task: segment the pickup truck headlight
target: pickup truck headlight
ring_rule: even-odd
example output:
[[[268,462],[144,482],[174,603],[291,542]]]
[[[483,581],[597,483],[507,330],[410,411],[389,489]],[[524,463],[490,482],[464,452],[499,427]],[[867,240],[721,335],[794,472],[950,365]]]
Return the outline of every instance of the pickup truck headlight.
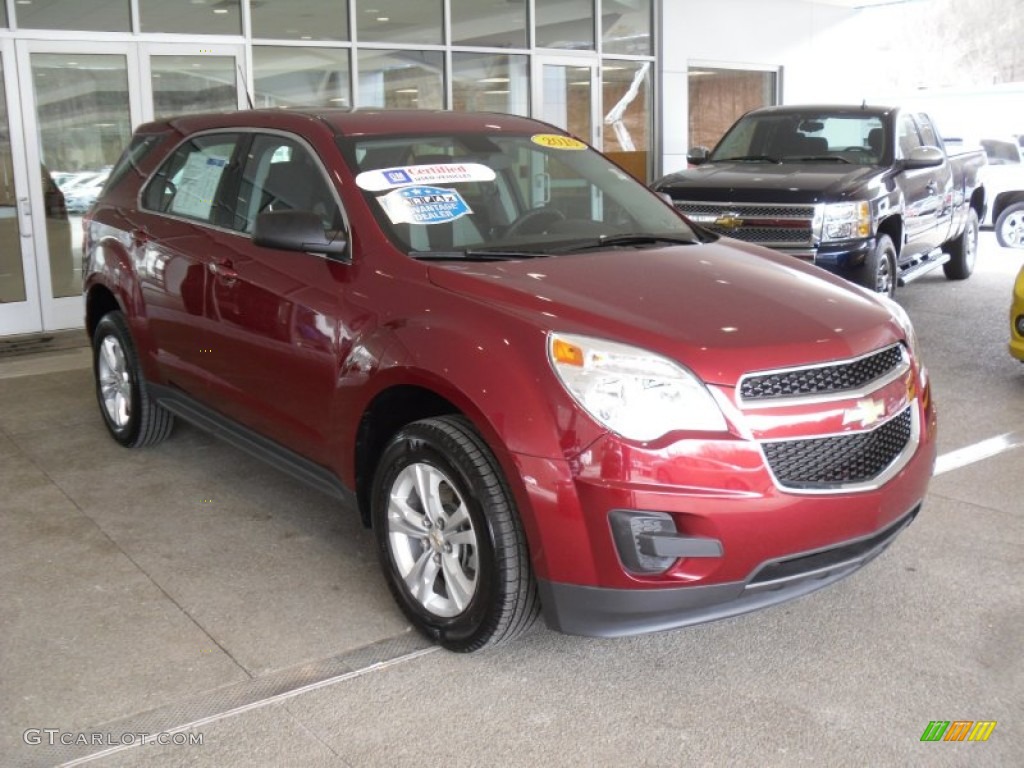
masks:
[[[822,237],[822,241],[841,241],[869,237],[871,233],[870,205],[867,201],[846,203],[828,204],[824,206]]]
[[[723,415],[703,383],[693,374],[667,358],[640,348],[597,338],[551,332],[548,336],[548,354],[554,371],[565,388],[587,413],[600,423],[625,438],[641,441],[653,440],[675,430],[726,431],[727,426]]]

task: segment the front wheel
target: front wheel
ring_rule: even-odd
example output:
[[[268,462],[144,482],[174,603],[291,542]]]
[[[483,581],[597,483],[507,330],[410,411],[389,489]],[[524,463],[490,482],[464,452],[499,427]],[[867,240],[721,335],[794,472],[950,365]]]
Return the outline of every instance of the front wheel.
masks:
[[[945,247],[951,258],[943,266],[944,273],[947,278],[953,280],[960,280],[967,279],[973,272],[976,261],[979,231],[979,222],[977,213],[973,208],[969,210],[967,221],[961,234],[952,241],[946,243]]]
[[[1015,248],[1024,248],[1024,203],[1015,203],[1002,211],[996,221],[995,228],[997,240],[1002,247]]]
[[[512,639],[532,625],[538,615],[539,605],[524,535],[511,496],[496,460],[472,425],[462,416],[446,416],[414,422],[398,432],[384,450],[374,480],[371,514],[380,560],[389,586],[400,607],[418,629],[451,651],[468,652]]]
[[[863,265],[860,283],[869,289],[893,298],[896,287],[896,251],[891,239],[886,235],[881,235],[878,239],[874,250],[868,254]]]
[[[124,317],[120,311],[113,311],[105,315],[98,323],[93,336],[93,366],[97,397],[104,421],[112,437],[123,446],[133,448],[155,444],[166,438],[173,428],[173,416],[153,401],[148,392],[131,335]]]

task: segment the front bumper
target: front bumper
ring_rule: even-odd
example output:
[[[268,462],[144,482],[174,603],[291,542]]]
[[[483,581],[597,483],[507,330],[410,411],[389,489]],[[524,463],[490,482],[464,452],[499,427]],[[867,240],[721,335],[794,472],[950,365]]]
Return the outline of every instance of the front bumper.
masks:
[[[878,533],[824,549],[795,555],[763,563],[748,580],[693,587],[680,587],[645,591],[584,586],[540,580],[538,585],[546,621],[552,629],[569,634],[604,637],[612,637],[672,629],[736,616],[797,598],[827,586],[851,574],[879,555],[916,516],[920,509],[919,503],[908,513]]]
[[[828,271],[848,279],[854,279],[862,268],[867,257],[876,248],[877,240],[871,239],[838,244],[831,244],[819,245],[813,252],[811,258],[812,263]],[[806,251],[792,252],[799,258],[806,258]],[[786,249],[780,249],[787,253]]]

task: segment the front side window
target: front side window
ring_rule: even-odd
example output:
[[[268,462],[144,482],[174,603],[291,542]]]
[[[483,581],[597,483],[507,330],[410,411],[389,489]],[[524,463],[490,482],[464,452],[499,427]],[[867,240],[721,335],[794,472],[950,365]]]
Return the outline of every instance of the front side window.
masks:
[[[252,234],[258,214],[269,211],[297,210],[312,212],[319,216],[326,231],[339,232],[343,227],[339,206],[319,163],[302,143],[285,135],[256,135],[248,153],[241,177],[233,228]]]
[[[414,136],[338,140],[373,214],[397,247],[418,258],[471,258],[498,252],[501,258],[521,253],[550,254],[607,247],[624,237],[646,244],[660,238],[693,242],[699,238],[671,208],[616,165],[574,138],[555,134],[511,135],[494,133],[445,136]]]
[[[227,171],[238,144],[238,135],[219,133],[191,138],[179,146],[158,170],[145,189],[143,195],[143,207],[149,211],[161,212],[220,226],[227,226],[233,205],[226,201],[223,187],[228,176]]]

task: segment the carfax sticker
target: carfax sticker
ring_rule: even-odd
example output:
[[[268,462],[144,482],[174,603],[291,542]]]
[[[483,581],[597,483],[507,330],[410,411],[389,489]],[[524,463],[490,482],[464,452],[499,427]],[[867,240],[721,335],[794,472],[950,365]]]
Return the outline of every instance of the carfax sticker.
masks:
[[[586,144],[574,138],[567,136],[552,134],[538,134],[531,137],[532,142],[541,146],[549,148],[567,150],[582,150],[587,148]]]
[[[450,222],[473,212],[469,206],[456,190],[432,186],[417,185],[396,189],[378,198],[385,211],[392,223],[397,224],[404,223],[429,225]]]
[[[356,184],[362,189],[373,192],[416,184],[449,184],[463,182],[486,182],[495,180],[496,175],[493,169],[478,163],[445,163],[435,164],[407,166],[365,171],[356,176]]]

